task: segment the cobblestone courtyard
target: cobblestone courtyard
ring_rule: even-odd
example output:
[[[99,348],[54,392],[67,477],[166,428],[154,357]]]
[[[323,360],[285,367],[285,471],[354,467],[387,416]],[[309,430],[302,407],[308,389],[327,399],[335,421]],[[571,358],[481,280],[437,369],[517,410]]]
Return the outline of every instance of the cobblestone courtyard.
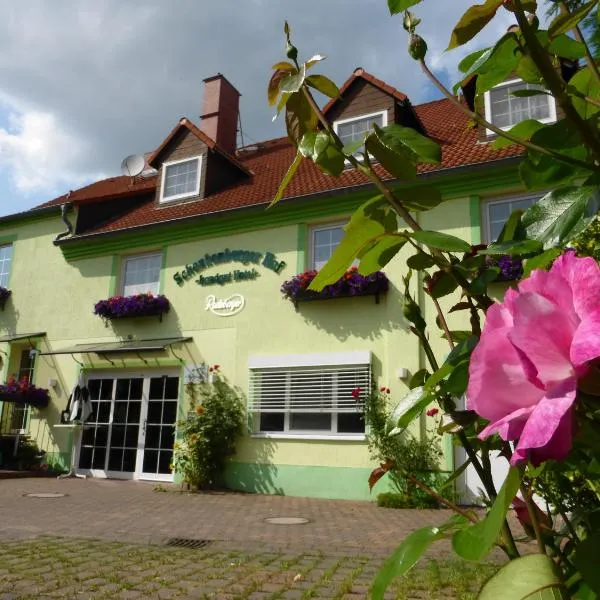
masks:
[[[160,493],[152,484],[90,480],[21,479],[0,481],[0,501],[4,512],[0,527],[0,600],[31,600],[39,598],[208,598],[253,599],[300,598],[348,599],[368,598],[369,587],[385,556],[411,531],[426,524],[441,523],[449,516],[443,511],[408,511],[381,509],[369,503],[236,494],[181,494],[172,489]],[[423,567],[395,585],[388,597],[401,599],[434,598],[469,600],[493,568],[448,561],[448,547],[438,546]],[[297,517],[309,520],[303,525],[274,525],[264,520],[273,517]],[[173,537],[197,540],[199,548],[191,549],[168,546]],[[41,493],[59,493],[65,496],[46,498],[26,496]]]

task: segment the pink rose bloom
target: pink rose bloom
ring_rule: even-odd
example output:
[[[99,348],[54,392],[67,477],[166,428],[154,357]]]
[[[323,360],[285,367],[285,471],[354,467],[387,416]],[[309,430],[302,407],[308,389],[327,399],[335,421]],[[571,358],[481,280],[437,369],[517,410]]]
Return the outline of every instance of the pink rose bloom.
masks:
[[[578,258],[570,250],[555,261],[550,271],[536,270],[515,289],[508,290],[502,303],[489,308],[481,338],[472,355],[466,406],[491,423],[480,433],[481,440],[497,432],[503,440],[518,441],[510,463],[515,465],[527,460],[536,465],[550,459],[563,460],[572,446],[573,410],[578,380],[587,374],[590,361],[600,357],[600,268],[593,258]]]

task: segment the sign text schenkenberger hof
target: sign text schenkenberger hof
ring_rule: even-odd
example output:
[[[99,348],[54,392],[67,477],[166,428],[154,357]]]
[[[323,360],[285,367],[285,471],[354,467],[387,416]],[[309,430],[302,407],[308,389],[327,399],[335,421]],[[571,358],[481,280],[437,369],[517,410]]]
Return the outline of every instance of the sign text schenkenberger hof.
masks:
[[[268,251],[264,253],[245,250],[233,250],[225,249],[224,251],[212,254],[208,254],[192,263],[187,264],[184,268],[174,274],[173,278],[179,286],[183,286],[186,281],[194,280],[199,286],[223,285],[234,282],[254,280],[260,276],[259,272],[253,265],[262,266],[279,274],[287,264],[283,261],[279,261],[273,253]],[[253,267],[249,269],[235,269],[225,272],[220,272],[209,275],[202,275],[206,269],[234,262],[240,263],[246,267]]]

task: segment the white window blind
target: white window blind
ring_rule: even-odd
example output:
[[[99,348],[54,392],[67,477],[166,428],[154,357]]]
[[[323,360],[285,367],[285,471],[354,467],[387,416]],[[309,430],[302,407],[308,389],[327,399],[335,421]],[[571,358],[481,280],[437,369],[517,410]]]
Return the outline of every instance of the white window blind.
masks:
[[[364,401],[370,392],[371,384],[371,364],[357,364],[353,365],[340,365],[264,368],[250,368],[249,411],[257,416],[257,432],[279,432],[295,434],[364,434],[365,428],[363,414]]]
[[[13,249],[12,245],[4,245],[0,247],[0,287],[8,287],[9,278],[12,260],[12,255]]]
[[[163,164],[163,172],[161,194],[161,201],[172,200],[199,195],[201,161],[201,157],[194,157],[194,158]]]
[[[149,293],[155,295],[159,294],[160,280],[160,275],[162,264],[162,254],[145,254],[126,257],[123,259],[121,292],[123,296],[128,296],[145,293]]]

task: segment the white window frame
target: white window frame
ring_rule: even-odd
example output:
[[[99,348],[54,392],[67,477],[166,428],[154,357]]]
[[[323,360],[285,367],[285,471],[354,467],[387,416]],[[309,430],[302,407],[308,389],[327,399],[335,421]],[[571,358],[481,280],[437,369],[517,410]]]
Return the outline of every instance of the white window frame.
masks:
[[[342,352],[285,355],[279,356],[260,356],[250,357],[248,363],[249,371],[271,368],[288,369],[307,367],[360,367],[369,366],[369,378],[371,377],[372,359],[370,351],[350,351]],[[251,436],[257,438],[323,440],[352,441],[364,442],[366,438],[366,422],[365,426],[365,433],[337,433],[337,418],[338,412],[331,410],[331,430],[297,431],[289,429],[290,411],[284,411],[284,426],[283,431],[266,432],[260,431],[260,411],[254,411],[250,405],[250,410],[254,416],[254,429]]]
[[[544,123],[553,123],[557,121],[556,108],[556,103],[553,97],[547,94],[546,98],[548,99],[550,116],[547,118],[539,119],[539,122]],[[491,107],[491,96],[489,90],[484,93],[484,103],[485,117],[488,122],[493,123],[493,117]],[[496,89],[506,87],[520,83],[526,83],[522,79],[516,78],[501,83],[493,87],[492,89]],[[505,131],[509,130],[517,124],[506,127],[498,127]],[[486,128],[486,133],[488,136],[493,135],[497,135],[492,131]]]
[[[159,277],[157,283],[157,292],[152,294],[157,296],[160,292],[161,274],[164,267],[164,255],[162,251],[149,252],[125,255],[121,257],[120,278],[118,291],[119,295],[124,296],[125,285],[126,267],[128,261],[148,257],[159,257],[160,261]],[[141,293],[147,293],[146,291]]]
[[[203,158],[201,154],[200,156],[190,157],[178,160],[166,162],[162,164],[160,203],[166,203],[187,198],[198,196],[200,192],[200,186]],[[191,192],[184,193],[166,197],[164,196],[166,175],[168,167],[179,164],[193,161],[194,160],[198,162],[197,172],[197,179],[195,189]]]
[[[333,122],[333,128],[335,133],[338,134],[338,127],[340,124],[344,124],[364,119],[378,116],[382,116],[382,123],[381,127],[384,127],[388,125],[388,110],[379,111],[367,114],[359,115],[349,118],[337,120]],[[350,165],[349,159],[345,159],[345,164],[346,166]],[[358,155],[357,160],[362,161],[363,157]]]
[[[498,204],[514,202],[531,199],[538,200],[542,198],[545,194],[545,192],[538,192],[531,194],[521,194],[501,197],[497,197],[486,199],[482,202],[482,214],[483,234],[484,234],[482,242],[488,244],[492,243],[491,234],[491,225],[489,212],[490,206]]]
[[[309,226],[309,236],[308,259],[308,264],[309,270],[316,270],[315,263],[315,245],[314,243],[315,239],[314,234],[319,231],[336,228],[344,228],[348,223],[347,219],[346,221],[337,221],[326,223],[321,223]]]
[[[14,244],[11,242],[7,243],[0,243],[0,249],[7,247],[11,247],[11,253],[8,270],[6,273],[6,288],[9,288],[10,284],[10,279],[12,268],[13,261],[14,257]],[[2,261],[3,263],[7,261]]]

